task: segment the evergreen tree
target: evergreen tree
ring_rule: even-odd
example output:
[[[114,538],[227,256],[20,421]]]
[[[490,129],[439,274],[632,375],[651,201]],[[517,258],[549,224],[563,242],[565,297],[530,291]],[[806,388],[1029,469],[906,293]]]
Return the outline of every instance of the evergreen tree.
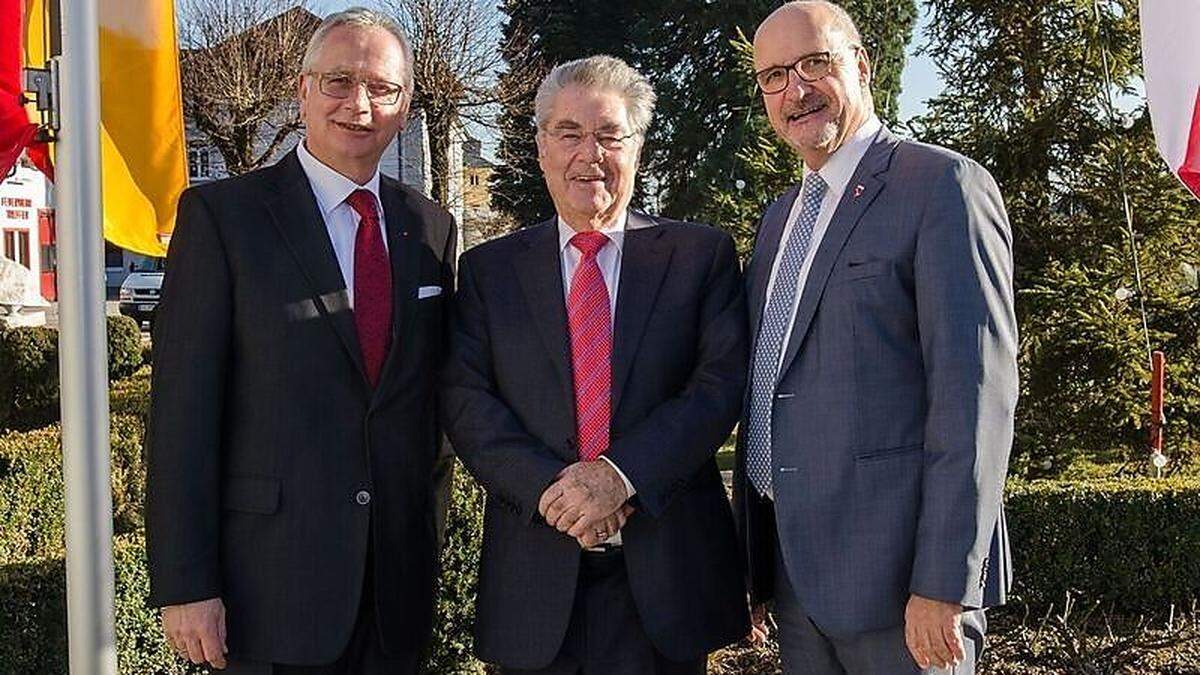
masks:
[[[691,0],[568,2],[561,0],[505,0],[501,9],[510,17],[505,36],[514,40],[507,55],[511,74],[534,68],[544,75],[552,64],[602,52],[626,59],[653,81],[658,97],[658,107],[644,153],[642,175],[650,179],[656,209],[672,217],[709,222],[730,229],[746,249],[761,209],[797,176],[799,160],[773,137],[755,87],[745,39],[780,2],[773,0],[729,0],[718,2]],[[895,119],[904,54],[916,16],[915,0],[850,0],[844,4],[858,23],[876,72],[874,87],[880,114],[891,122]],[[553,212],[535,160],[531,97],[506,108],[502,120],[501,160],[507,165],[498,170],[492,191],[497,204],[523,222],[530,222]],[[737,190],[738,179],[749,187]]]
[[[762,209],[802,175],[800,160],[772,131],[753,79],[753,52],[750,40],[759,23],[781,3],[768,0],[739,0],[717,3],[700,3],[693,0],[667,0],[651,21],[641,63],[660,93],[659,118],[648,153],[651,171],[660,181],[664,192],[663,211],[671,216],[714,223],[733,232],[743,253],[748,252]],[[874,70],[872,88],[878,113],[888,124],[896,121],[905,53],[916,18],[916,0],[849,0],[843,4],[858,26]]]
[[[595,54],[607,54],[631,60],[631,22],[626,19],[626,5],[635,4],[619,0],[604,1],[524,0],[502,0],[500,10],[507,16],[502,47],[509,69],[501,78],[501,86],[540,80],[554,65]],[[554,213],[537,161],[533,104],[535,92],[531,90],[523,97],[507,97],[500,118],[501,137],[498,154],[501,164],[492,177],[492,198],[495,206],[511,216],[522,226],[541,221]]]
[[[1158,159],[1144,104],[1127,113],[1114,112],[1109,104],[1111,94],[1129,95],[1141,72],[1135,0],[1018,0],[1004,4],[983,0],[929,0],[933,13],[928,52],[938,64],[947,89],[913,125],[921,137],[959,150],[984,164],[999,182],[1014,230],[1022,386],[1015,467],[1028,474],[1056,472],[1080,454],[1103,459],[1116,453],[1132,459],[1145,452],[1149,360],[1140,309],[1145,306],[1151,347],[1167,351],[1172,389],[1168,401],[1169,437],[1187,444],[1200,435],[1200,398],[1196,384],[1200,359],[1200,295],[1190,288],[1183,272],[1200,260],[1200,210]],[[1139,297],[1121,186],[1130,197],[1143,290]]]

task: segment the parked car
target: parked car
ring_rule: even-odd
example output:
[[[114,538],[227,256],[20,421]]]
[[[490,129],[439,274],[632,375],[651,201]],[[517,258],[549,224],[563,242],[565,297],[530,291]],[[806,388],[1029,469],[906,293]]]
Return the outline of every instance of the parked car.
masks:
[[[119,293],[119,310],[121,314],[131,317],[148,329],[158,304],[164,273],[160,270],[132,271],[125,279],[121,285]]]

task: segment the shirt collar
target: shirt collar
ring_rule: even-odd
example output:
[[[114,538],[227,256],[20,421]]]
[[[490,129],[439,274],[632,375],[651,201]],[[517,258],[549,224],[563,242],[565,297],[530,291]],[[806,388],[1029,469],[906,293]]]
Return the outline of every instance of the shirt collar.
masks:
[[[297,156],[312,188],[322,215],[327,218],[331,212],[343,203],[357,189],[366,189],[374,195],[377,207],[382,213],[382,206],[379,193],[380,175],[378,168],[365,185],[360,185],[321,162],[307,150],[305,142],[297,144]]]
[[[615,245],[619,251],[623,246],[623,241],[628,219],[628,210],[621,213],[615,223],[610,227],[599,231],[606,235]],[[556,217],[560,246],[560,252],[565,250],[570,244],[570,240],[577,232],[566,223],[561,217]]]
[[[828,186],[828,194],[840,195],[844,192],[856,169],[882,127],[882,123],[876,115],[872,114],[845,143],[834,152],[817,172]],[[806,170],[806,175],[813,172]]]

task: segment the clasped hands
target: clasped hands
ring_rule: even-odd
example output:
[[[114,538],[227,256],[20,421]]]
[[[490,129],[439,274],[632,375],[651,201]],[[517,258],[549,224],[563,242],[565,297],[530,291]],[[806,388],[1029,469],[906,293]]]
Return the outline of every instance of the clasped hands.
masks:
[[[539,501],[538,510],[548,525],[576,539],[581,547],[590,548],[604,542],[621,530],[634,509],[626,503],[629,497],[623,480],[611,464],[603,460],[575,462],[559,473],[556,480],[543,493]]]

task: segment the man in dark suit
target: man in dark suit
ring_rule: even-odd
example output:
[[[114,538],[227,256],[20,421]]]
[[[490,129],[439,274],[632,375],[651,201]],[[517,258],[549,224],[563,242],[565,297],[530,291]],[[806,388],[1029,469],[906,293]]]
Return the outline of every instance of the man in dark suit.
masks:
[[[1011,577],[1002,503],[1017,392],[1016,323],[1013,308],[1011,234],[997,186],[981,166],[948,150],[899,139],[882,126],[872,110],[869,63],[856,27],[842,8],[822,0],[783,4],[757,29],[754,45],[756,77],[772,126],[805,160],[805,180],[770,206],[762,219],[747,279],[753,355],[745,418],[740,428],[735,502],[750,555],[751,593],[757,603],[772,598],[786,672],[896,675],[956,665],[955,673],[973,673],[985,630],[983,608],[1003,603]]]
[[[412,53],[398,25],[376,12],[354,9],[327,17],[311,39],[299,85],[300,109],[308,133],[302,144],[273,167],[191,189],[182,196],[155,328],[148,486],[147,529],[152,604],[161,607],[167,639],[182,657],[243,673],[415,673],[418,655],[429,638],[438,548],[436,513],[443,506],[449,466],[440,455],[434,387],[442,356],[455,253],[455,228],[448,212],[377,171],[380,157],[405,121],[412,90]]]
[[[651,217],[628,210],[644,135],[652,114],[654,93],[646,79],[617,58],[593,57],[557,66],[546,78],[536,97],[538,159],[558,214],[555,218],[471,250],[463,255],[450,355],[443,377],[443,411],[451,441],[463,462],[488,491],[476,624],[476,653],[510,672],[638,674],[704,672],[707,653],[747,634],[748,614],[730,506],[713,456],[738,417],[745,378],[745,312],[734,248],[729,236],[709,227]]]

